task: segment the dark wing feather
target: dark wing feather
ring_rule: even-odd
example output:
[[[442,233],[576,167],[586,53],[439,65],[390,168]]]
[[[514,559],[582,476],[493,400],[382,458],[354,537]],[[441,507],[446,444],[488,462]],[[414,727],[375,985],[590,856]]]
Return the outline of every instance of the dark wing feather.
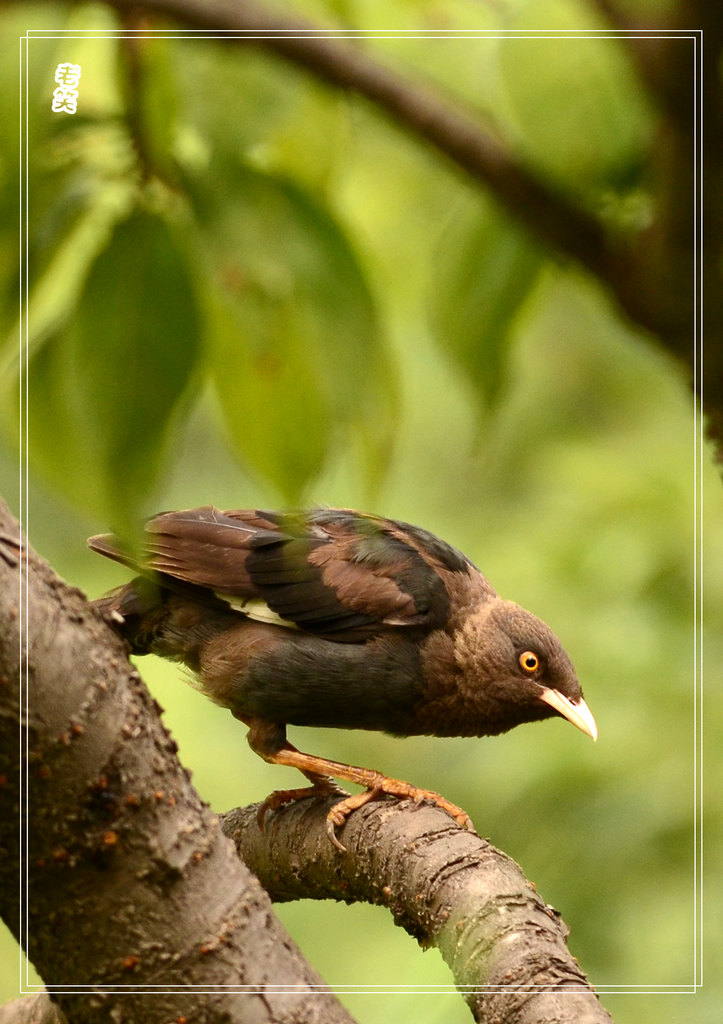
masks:
[[[263,599],[276,614],[307,631],[347,642],[359,641],[389,627],[437,628],[447,621],[450,598],[443,578],[451,573],[468,578],[478,575],[467,558],[433,535],[405,524],[347,510],[329,509],[289,515],[255,510],[220,511],[211,507],[155,515],[146,524],[142,554],[136,562],[123,555],[113,537],[90,538],[91,548],[143,571],[153,570],[166,576],[244,600]]]

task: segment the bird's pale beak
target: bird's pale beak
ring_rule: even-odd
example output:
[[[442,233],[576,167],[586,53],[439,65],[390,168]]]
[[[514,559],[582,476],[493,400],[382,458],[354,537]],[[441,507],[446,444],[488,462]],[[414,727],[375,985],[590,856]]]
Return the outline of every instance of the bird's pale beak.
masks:
[[[582,696],[576,703],[572,701],[557,690],[545,687],[539,694],[539,698],[550,706],[572,724],[591,737],[595,742],[598,737],[598,729],[594,718]]]

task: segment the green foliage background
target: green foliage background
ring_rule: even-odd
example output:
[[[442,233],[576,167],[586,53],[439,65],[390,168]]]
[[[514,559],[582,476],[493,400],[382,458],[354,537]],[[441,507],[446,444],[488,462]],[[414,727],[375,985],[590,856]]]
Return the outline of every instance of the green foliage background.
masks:
[[[697,802],[694,642],[695,529],[703,523],[707,565],[719,565],[723,547],[720,483],[706,454],[695,464],[695,407],[682,371],[618,315],[597,285],[544,250],[477,188],[362,102],[333,92],[259,50],[193,38],[123,42],[86,33],[117,25],[103,5],[36,5],[2,12],[3,96],[15,89],[17,37],[32,27],[81,30],[77,39],[33,38],[28,48],[28,374],[17,359],[17,124],[0,123],[0,289],[3,317],[0,489],[18,510],[19,388],[27,386],[27,502],[30,540],[62,575],[94,596],[121,581],[122,571],[85,551],[85,536],[111,528],[128,532],[139,516],[160,509],[213,503],[223,508],[321,503],[366,508],[427,526],[467,552],[500,590],[546,619],[562,635],[601,729],[598,745],[557,721],[490,740],[392,739],[374,734],[295,731],[301,748],[375,767],[443,792],[470,812],[480,832],[513,856],[571,926],[570,944],[619,1024],[720,1019],[713,981],[721,909],[716,883],[723,812],[712,778],[703,808]],[[381,59],[460,98],[550,178],[605,214],[616,231],[650,217],[645,151],[657,125],[618,41],[591,38],[369,38],[363,44]],[[469,1017],[459,997],[420,990],[452,982],[436,950],[423,955],[380,908],[304,903],[278,909],[302,948],[361,1021],[457,1022]],[[249,753],[237,722],[184,685],[177,668],[146,659],[141,666],[203,797],[217,810],[259,799],[286,779]],[[501,6],[455,2],[329,3],[293,4],[296,12],[367,29],[590,28],[599,25],[583,0],[511,1]],[[723,730],[714,677],[723,645],[710,627],[703,709],[707,750],[720,749]],[[693,985],[701,952],[698,836],[693,810],[702,817],[706,854],[705,937],[706,987],[694,997],[652,991]],[[65,59],[82,65],[78,114],[50,114],[54,67]],[[704,575],[704,627],[722,620],[723,581],[711,570]],[[0,999],[15,995],[14,946],[8,935]],[[362,994],[368,985],[402,987],[394,996]]]

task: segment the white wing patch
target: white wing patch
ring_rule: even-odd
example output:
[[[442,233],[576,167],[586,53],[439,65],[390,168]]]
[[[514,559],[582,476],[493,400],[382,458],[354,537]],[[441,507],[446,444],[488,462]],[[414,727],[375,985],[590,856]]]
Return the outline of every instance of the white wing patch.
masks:
[[[281,626],[287,629],[299,630],[298,625],[290,620],[283,618],[274,611],[260,598],[242,598],[237,595],[229,595],[219,591],[214,591],[217,597],[226,602],[235,610],[241,612],[254,621]]]

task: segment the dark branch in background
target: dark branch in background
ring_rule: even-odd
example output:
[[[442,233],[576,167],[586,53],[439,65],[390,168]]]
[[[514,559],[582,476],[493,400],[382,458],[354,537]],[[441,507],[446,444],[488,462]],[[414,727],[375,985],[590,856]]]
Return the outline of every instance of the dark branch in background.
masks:
[[[336,39],[313,36],[314,26],[243,0],[108,0],[121,12],[134,7],[167,16],[196,29],[259,32],[258,38],[244,37],[244,42],[257,44],[308,70],[324,82],[363,95],[414,136],[425,140],[486,188],[517,219],[547,245],[578,262],[607,286],[626,315],[635,323],[658,336],[658,341],[686,365],[699,394],[704,390],[695,375],[696,339],[695,209],[694,146],[696,128],[693,112],[692,41],[683,39],[627,38],[642,82],[661,114],[661,128],[648,160],[657,213],[654,225],[621,241],[594,216],[571,201],[484,130],[474,115],[370,59],[358,47]],[[717,70],[723,45],[723,6],[710,0],[678,4],[667,28],[703,28],[705,42],[704,93],[711,105],[713,138],[705,159],[708,198],[703,275],[706,297],[702,327],[712,343],[706,351],[705,409],[709,417],[709,432],[723,461],[723,347],[717,343],[723,331],[723,290],[720,286],[719,262],[723,237],[723,131],[715,132],[722,118]],[[595,0],[599,11],[618,28],[647,30],[624,18],[612,0]]]
[[[555,1020],[556,1024],[610,1024],[610,1019],[566,945],[567,929],[556,910],[545,904],[514,862],[483,839],[454,824],[439,808],[424,806],[414,810],[393,800],[370,804],[351,815],[342,833],[349,854],[341,856],[327,839],[325,817],[330,803],[318,798],[289,806],[269,816],[265,835],[255,827],[255,807],[241,808],[222,816],[222,830],[235,841],[240,854],[276,902],[307,898],[373,903],[388,907],[396,923],[404,928],[424,946],[438,946],[477,1022],[486,1024],[501,1020],[524,1024]]]
[[[676,118],[681,114],[677,92],[680,87],[680,80],[668,80],[666,76],[669,60],[669,44],[674,41],[652,33],[666,27],[658,20],[651,24],[641,19],[635,20],[613,0],[588,0],[599,12],[603,23],[622,33],[621,42],[625,45],[637,68],[638,75],[654,103],[661,110],[668,108]],[[687,19],[686,24],[680,27],[692,29],[698,26],[695,20]],[[686,108],[686,122],[689,128],[691,123],[690,110]],[[672,97],[673,103],[671,108],[669,102]],[[686,75],[690,68],[688,63]]]
[[[148,150],[148,143],[143,114],[143,97],[144,93],[143,68],[139,53],[140,40],[133,34],[120,39],[120,47],[124,58],[123,63],[126,99],[125,103],[126,119],[142,180],[147,183],[153,174],[153,159]],[[122,16],[123,26],[131,31],[145,26],[144,20],[138,17],[137,11],[131,9]]]
[[[0,501],[0,847],[0,913],[15,936],[25,940],[29,957],[72,1024],[120,1019],[140,1024],[159,1024],[186,1019],[194,1022],[292,1022],[316,1020],[352,1024],[352,1020],[305,960],[273,914],[269,898],[220,831],[218,820],[197,796],[160,721],[158,710],[129,661],[122,643],[88,605],[83,593],[64,584],[40,558],[20,545],[18,525]],[[27,877],[27,934],[21,936],[20,882]],[[28,722],[20,682],[21,664],[32,696]],[[27,620],[18,583],[21,571],[27,579]],[[94,992],[74,993],[59,986],[94,986]],[[17,816],[28,808],[19,834]],[[292,993],[279,991],[279,978]],[[26,769],[21,786],[21,759]]]
[[[514,157],[501,143],[483,130],[474,115],[433,94],[419,83],[406,79],[366,55],[357,45],[334,38],[320,37],[318,27],[290,16],[275,15],[256,3],[223,0],[149,0],[140,4],[129,0],[108,0],[119,11],[137,7],[168,16],[199,29],[260,33],[227,41],[261,46],[303,68],[332,86],[357,93],[375,104],[415,137],[426,140],[468,174],[490,187],[497,198],[535,233],[553,247],[566,252],[598,276],[608,275],[603,227],[596,218],[574,204]]]

